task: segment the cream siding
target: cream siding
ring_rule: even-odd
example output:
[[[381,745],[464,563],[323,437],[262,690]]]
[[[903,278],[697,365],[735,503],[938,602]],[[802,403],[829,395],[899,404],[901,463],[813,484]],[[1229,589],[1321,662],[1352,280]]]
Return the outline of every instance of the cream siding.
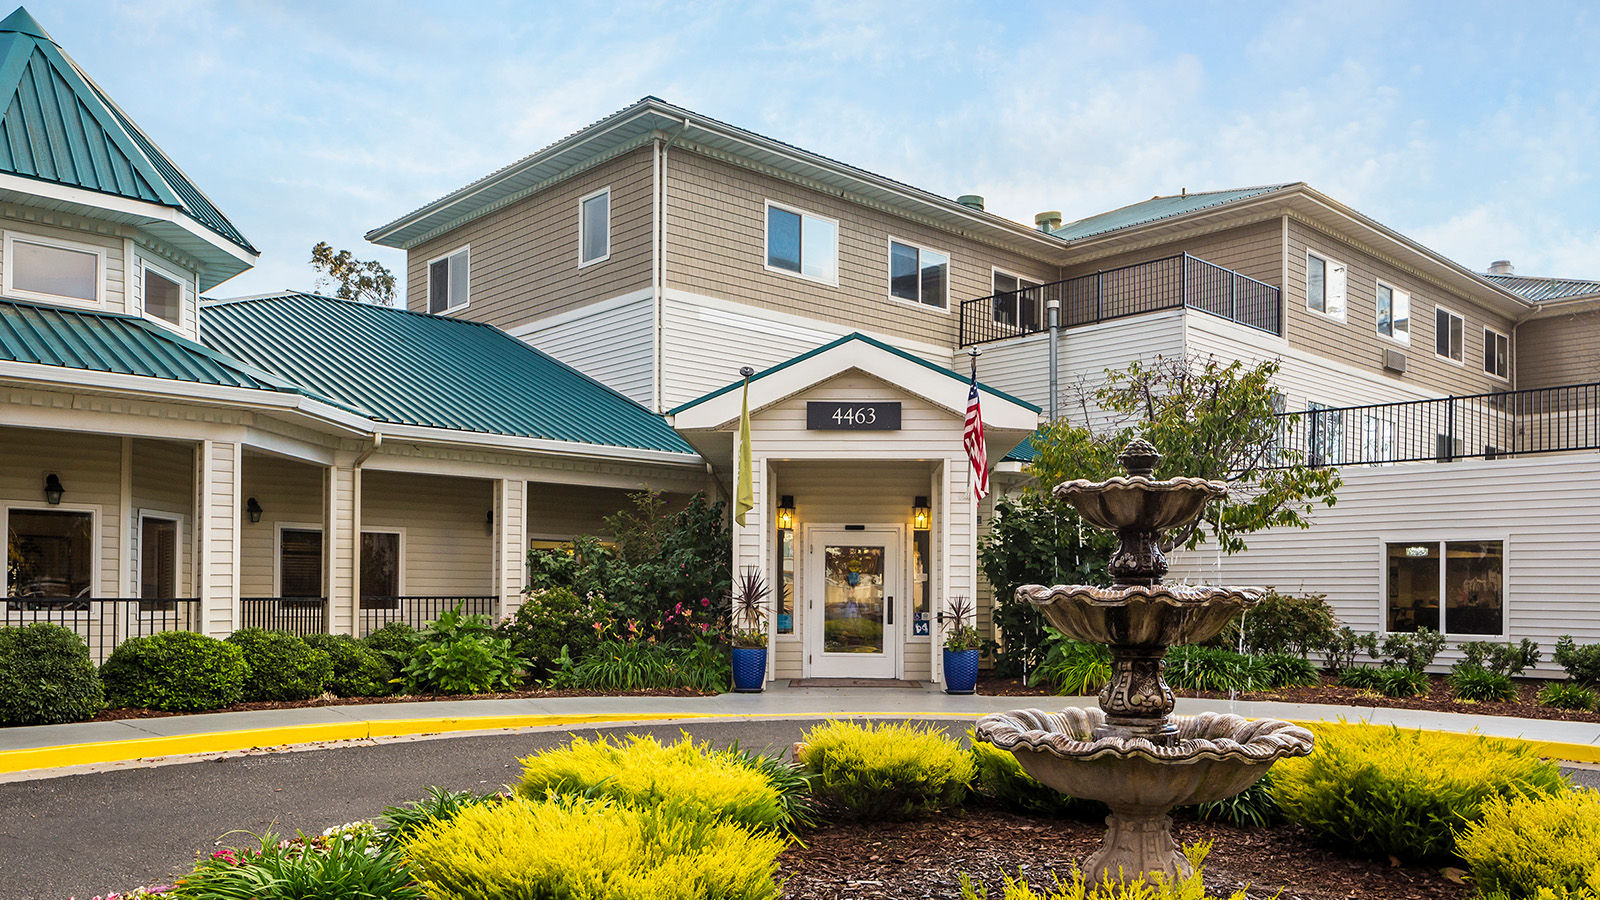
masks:
[[[495,541],[487,517],[497,502],[492,480],[362,469],[362,527],[365,531],[403,529],[403,589],[407,596],[485,596],[495,593]]]
[[[324,523],[326,595],[329,599],[327,626],[332,634],[355,634],[355,612],[359,590],[356,576],[357,528],[356,496],[357,478],[353,469],[347,465],[335,465],[324,469],[326,505]]]
[[[128,242],[127,246],[133,247],[132,264],[127,272],[128,299],[126,309],[131,314],[142,314],[145,271],[147,265],[167,277],[174,278],[180,283],[180,322],[173,326],[177,331],[190,340],[199,341],[199,319],[197,309],[197,285],[195,273]],[[166,325],[166,321],[148,316],[153,321]]]
[[[177,596],[195,597],[193,576],[194,474],[195,452],[192,444],[134,438],[132,445],[131,510],[127,520],[131,529],[137,529],[140,512],[176,519],[179,523],[178,575]],[[136,596],[139,584],[141,555],[140,532],[131,530],[126,552],[129,562],[130,584],[119,596]]]
[[[1213,232],[1158,245],[1101,257],[1067,266],[1063,277],[1072,278],[1171,256],[1185,252],[1193,256],[1275,286],[1281,283],[1283,248],[1281,219],[1275,219]]]
[[[240,540],[239,589],[242,597],[277,597],[280,589],[277,577],[277,542],[280,528],[287,526],[319,529],[324,531],[324,579],[328,574],[331,557],[327,550],[328,539],[324,512],[325,468],[265,454],[246,453],[243,462],[242,498],[239,503]],[[251,523],[244,511],[246,501],[253,496],[262,508],[261,522]]]
[[[495,592],[498,597],[498,611],[505,616],[511,616],[521,604],[521,591],[525,583],[527,543],[526,532],[527,518],[525,502],[528,491],[527,483],[519,479],[502,479],[494,482],[495,496]]]
[[[199,515],[200,594],[206,633],[220,637],[231,633],[238,621],[238,605],[241,583],[241,519],[244,503],[241,495],[242,447],[236,442],[205,440],[198,447]]]
[[[119,555],[123,542],[126,517],[121,514],[121,479],[122,441],[117,436],[78,434],[0,426],[0,505],[10,508],[77,510],[93,512],[98,536],[94,548],[92,595],[99,597],[123,596],[119,589]],[[63,502],[54,508],[48,505],[42,492],[47,474],[57,474],[64,488]]]
[[[645,291],[608,300],[539,320],[513,330],[513,334],[540,350],[648,408],[653,405],[655,386],[654,335],[655,327],[655,304],[649,292]]]
[[[1577,384],[1586,384],[1600,381],[1600,310],[1560,315],[1523,322],[1517,329],[1515,339],[1518,350],[1515,356],[1516,386],[1520,389],[1528,389]]]

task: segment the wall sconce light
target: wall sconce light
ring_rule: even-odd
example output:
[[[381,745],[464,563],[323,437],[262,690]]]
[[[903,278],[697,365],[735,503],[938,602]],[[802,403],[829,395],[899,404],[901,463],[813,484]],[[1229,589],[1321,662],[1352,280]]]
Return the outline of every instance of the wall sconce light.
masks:
[[[794,506],[794,499],[792,495],[782,495],[776,511],[776,527],[781,530],[792,530],[794,526],[795,511]]]
[[[914,531],[928,531],[931,526],[931,510],[927,496],[917,496],[914,501],[912,513]]]
[[[255,497],[251,497],[247,499],[246,510],[250,523],[259,523],[262,517],[263,509]]]
[[[59,505],[63,499],[64,489],[56,473],[51,473],[46,476],[44,486],[44,494],[47,501],[50,505]]]

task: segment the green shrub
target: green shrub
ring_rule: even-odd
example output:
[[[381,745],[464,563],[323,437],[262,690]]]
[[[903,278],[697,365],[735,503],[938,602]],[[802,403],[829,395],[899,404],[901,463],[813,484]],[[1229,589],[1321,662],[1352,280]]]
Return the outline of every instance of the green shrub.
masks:
[[[1272,793],[1272,777],[1270,769],[1265,776],[1239,794],[1226,798],[1197,805],[1194,809],[1198,819],[1209,822],[1220,822],[1240,828],[1260,828],[1282,821],[1282,811]]]
[[[409,662],[419,638],[416,630],[406,623],[396,621],[389,623],[360,639],[362,644],[376,653],[389,665],[392,671],[397,672]]]
[[[1431,690],[1431,682],[1426,673],[1399,666],[1383,666],[1374,670],[1377,674],[1376,689],[1386,697],[1401,699],[1428,695]]]
[[[1312,652],[1326,647],[1336,633],[1335,618],[1324,594],[1286,595],[1270,588],[1256,607],[1242,613],[1217,638],[1221,646],[1230,648],[1241,647],[1249,654],[1288,654],[1304,659]]]
[[[256,628],[245,628],[235,632],[225,640],[242,651],[249,670],[245,680],[243,697],[244,701],[298,701],[320,696],[334,674],[328,653],[314,649],[300,637]]]
[[[1569,635],[1562,635],[1559,640],[1553,659],[1557,664],[1563,667],[1572,680],[1592,686],[1600,686],[1600,644],[1577,645]]]
[[[1458,664],[1452,671],[1449,677],[1450,685],[1457,699],[1475,702],[1507,702],[1517,699],[1519,692],[1509,676],[1487,669]]]
[[[1165,673],[1170,686],[1181,690],[1210,691],[1248,690],[1250,686],[1251,661],[1249,657],[1223,648],[1198,645],[1184,645],[1172,648],[1167,655]]]
[[[1381,649],[1381,658],[1386,659],[1390,665],[1402,667],[1415,672],[1423,672],[1446,646],[1446,640],[1440,633],[1420,626],[1414,633],[1392,633],[1384,637]]]
[[[1316,749],[1310,756],[1279,761],[1273,769],[1272,794],[1289,821],[1305,827],[1328,844],[1379,860],[1392,856],[1407,861],[1444,861],[1453,856],[1455,830],[1480,818],[1484,804],[1492,797],[1555,793],[1567,786],[1556,765],[1540,759],[1530,745],[1467,734],[1454,734],[1355,724],[1315,725]]]
[[[1367,666],[1351,666],[1340,670],[1337,679],[1339,685],[1360,690],[1377,690],[1382,682],[1384,669]]]
[[[311,634],[303,638],[310,647],[329,655],[332,673],[325,689],[341,697],[383,696],[392,693],[394,673],[390,665],[378,652],[346,635]]]
[[[731,680],[731,661],[725,645],[712,638],[701,636],[685,647],[646,640],[605,640],[577,661],[568,653],[558,658],[556,670],[549,681],[551,687],[623,692],[659,689],[687,688],[707,693],[719,693],[726,690]]]
[[[1537,697],[1539,704],[1555,708],[1588,711],[1595,711],[1597,707],[1597,697],[1595,691],[1578,684],[1570,682],[1552,682],[1542,687]]]
[[[23,627],[0,628],[0,726],[54,724],[91,719],[104,707],[104,689],[84,642],[74,631],[57,624],[37,623]]]
[[[1024,813],[1057,816],[1088,816],[1103,813],[1104,807],[1100,803],[1071,797],[1042,784],[1026,772],[1013,754],[999,749],[988,743],[975,740],[973,730],[968,730],[974,771],[973,790],[1003,807]]]
[[[1305,658],[1292,654],[1272,653],[1255,656],[1250,659],[1248,673],[1250,685],[1255,690],[1319,685],[1321,681],[1320,673],[1316,666]]]
[[[1087,882],[1081,871],[1074,867],[1066,878],[1059,876],[1047,886],[1033,887],[1020,875],[1015,879],[1005,876],[999,900],[1223,900],[1208,893],[1204,884],[1203,862],[1210,849],[1210,842],[1184,846],[1183,852],[1195,869],[1191,875],[1170,881],[1160,876],[1148,879],[1143,875],[1127,882],[1106,881],[1099,884]],[[961,877],[961,900],[991,900],[987,886],[973,882],[964,872]],[[1250,895],[1247,889],[1241,889],[1227,896],[1226,900],[1246,900]]]
[[[270,832],[260,839],[260,847],[232,849],[215,853],[182,878],[167,896],[176,900],[344,900],[348,898],[370,898],[374,900],[420,900],[425,895],[413,882],[401,846],[385,841],[368,823],[339,830],[329,835],[309,838],[303,835],[282,843]]]
[[[555,586],[550,588],[528,590],[523,596],[522,604],[512,618],[500,626],[501,634],[511,640],[513,649],[534,677],[544,677],[554,668],[564,646],[573,657],[584,658],[598,642],[595,625],[601,617],[601,611],[590,595],[582,597],[566,586]]]
[[[753,832],[731,822],[703,820],[675,808],[645,808],[580,800],[541,803],[515,798],[503,804],[471,806],[448,821],[423,826],[403,842],[414,874],[430,900],[482,900],[486,898],[676,898],[702,900],[777,900],[776,857],[785,847],[785,838],[770,832]]]
[[[1504,675],[1517,676],[1538,663],[1542,655],[1538,644],[1528,639],[1522,639],[1519,644],[1473,641],[1461,643],[1458,648],[1463,652],[1463,659],[1458,665],[1467,668],[1477,668]]]
[[[871,723],[863,725],[842,721],[830,721],[811,729],[803,738],[798,761],[815,776],[811,788],[821,802],[841,816],[865,820],[909,818],[958,805],[966,795],[974,775],[973,757],[939,729],[903,723]]]
[[[1071,640],[1054,629],[1046,628],[1044,660],[1028,674],[1028,685],[1046,684],[1058,695],[1090,696],[1096,694],[1111,678],[1110,655],[1108,649],[1102,645]]]
[[[1600,793],[1590,789],[1577,789],[1553,794],[1490,798],[1483,806],[1480,820],[1469,823],[1457,836],[1458,851],[1470,868],[1472,881],[1483,894],[1499,893],[1512,900],[1535,900],[1541,888],[1551,889],[1558,896],[1600,897]]]
[[[175,631],[128,639],[118,646],[100,669],[109,704],[118,707],[137,707],[169,711],[195,711],[216,709],[240,702],[250,669],[239,646],[193,632]]]
[[[498,635],[483,615],[463,615],[459,607],[443,614],[419,633],[410,658],[401,671],[406,693],[482,693],[515,689],[520,679],[520,665],[512,650],[511,641]]]
[[[481,804],[499,802],[505,798],[501,794],[480,794],[469,791],[452,791],[437,787],[430,787],[425,798],[400,806],[390,806],[385,808],[379,822],[379,830],[391,840],[404,840],[421,827],[432,823],[448,821],[469,807]]]
[[[1346,625],[1330,634],[1322,649],[1327,666],[1335,672],[1342,672],[1353,667],[1358,653],[1365,651],[1373,658],[1378,658],[1378,640],[1376,634],[1370,632],[1363,634],[1355,632]]]

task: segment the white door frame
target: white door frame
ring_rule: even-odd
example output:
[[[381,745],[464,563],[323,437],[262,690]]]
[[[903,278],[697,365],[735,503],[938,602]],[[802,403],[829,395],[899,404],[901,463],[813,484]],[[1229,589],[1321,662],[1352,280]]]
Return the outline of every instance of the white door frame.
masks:
[[[845,525],[820,523],[803,525],[802,553],[804,604],[803,629],[804,671],[807,677],[902,678],[902,646],[907,625],[905,538],[904,526],[897,524],[869,525],[860,530],[848,530]],[[822,548],[828,544],[877,546],[880,541],[885,550],[884,569],[885,618],[883,654],[825,654],[822,649],[824,618],[822,599],[825,582],[823,571],[825,555]]]

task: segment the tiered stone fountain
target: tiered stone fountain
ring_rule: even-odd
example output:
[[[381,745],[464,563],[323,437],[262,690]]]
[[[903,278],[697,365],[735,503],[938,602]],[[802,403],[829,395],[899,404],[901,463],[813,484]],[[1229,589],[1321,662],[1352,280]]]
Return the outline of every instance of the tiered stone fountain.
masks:
[[[1175,879],[1192,871],[1171,834],[1170,809],[1231,797],[1257,782],[1277,759],[1310,754],[1314,738],[1308,730],[1278,720],[1248,720],[1236,715],[1171,716],[1175,699],[1162,674],[1166,651],[1171,645],[1202,642],[1218,634],[1234,615],[1261,602],[1262,589],[1162,584],[1168,565],[1159,545],[1160,533],[1189,525],[1201,515],[1207,502],[1227,496],[1225,483],[1191,478],[1152,479],[1160,455],[1143,439],[1129,443],[1118,458],[1129,475],[1102,482],[1070,481],[1055,487],[1055,496],[1072,504],[1089,524],[1116,531],[1120,544],[1109,564],[1113,587],[1025,585],[1017,590],[1056,628],[1073,639],[1109,646],[1113,676],[1099,694],[1100,709],[1069,708],[1057,713],[1023,709],[986,716],[976,724],[977,737],[1014,754],[1024,769],[1042,784],[1073,797],[1103,801],[1110,809],[1104,843],[1082,866],[1090,879],[1128,880],[1156,872]]]

